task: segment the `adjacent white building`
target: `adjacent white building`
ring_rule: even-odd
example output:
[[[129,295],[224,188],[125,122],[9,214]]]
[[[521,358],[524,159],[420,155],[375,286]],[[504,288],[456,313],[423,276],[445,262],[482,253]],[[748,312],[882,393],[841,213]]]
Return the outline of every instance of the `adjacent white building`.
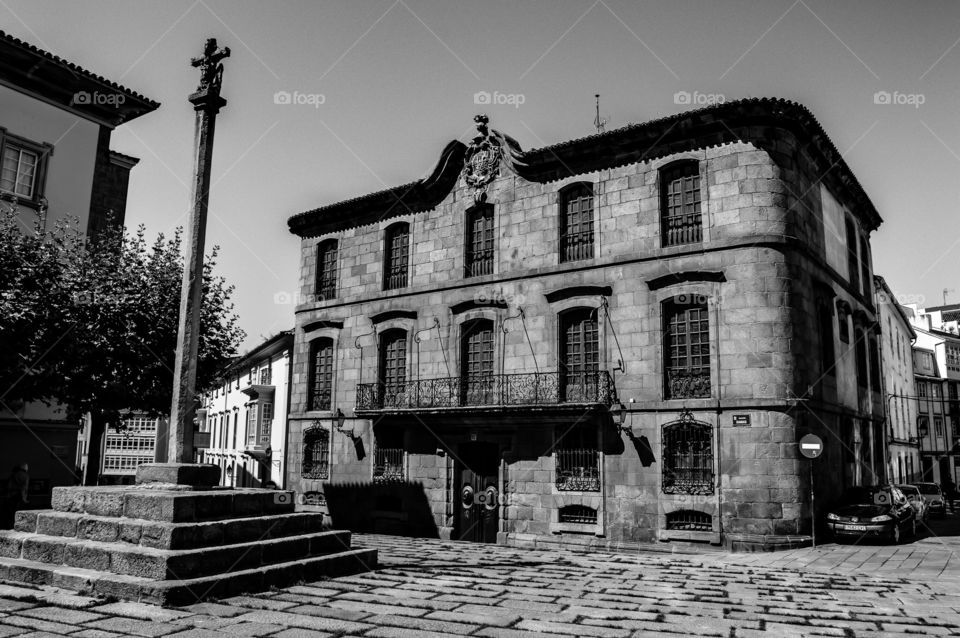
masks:
[[[197,413],[201,436],[197,439],[202,442],[209,437],[208,446],[198,446],[197,461],[221,466],[221,485],[236,487],[254,487],[283,486],[286,444],[293,331],[289,330],[280,333],[230,363],[224,370],[216,387],[201,396],[201,408]]]

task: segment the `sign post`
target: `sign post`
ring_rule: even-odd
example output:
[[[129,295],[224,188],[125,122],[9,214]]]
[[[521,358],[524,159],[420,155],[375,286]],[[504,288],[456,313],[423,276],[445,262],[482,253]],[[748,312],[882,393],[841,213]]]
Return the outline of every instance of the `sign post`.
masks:
[[[820,437],[812,434],[807,434],[799,441],[799,450],[802,455],[810,460],[809,467],[809,471],[811,522],[811,531],[812,547],[816,548],[815,525],[816,527],[814,485],[813,460],[820,456],[823,451],[823,443]]]

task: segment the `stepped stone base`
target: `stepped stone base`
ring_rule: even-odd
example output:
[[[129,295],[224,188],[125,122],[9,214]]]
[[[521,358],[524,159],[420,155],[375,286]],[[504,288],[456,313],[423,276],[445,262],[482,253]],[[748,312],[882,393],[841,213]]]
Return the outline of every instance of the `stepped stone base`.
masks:
[[[266,588],[367,571],[377,566],[376,549],[352,549],[350,532],[322,529],[323,514],[294,512],[293,493],[273,490],[213,488],[206,484],[211,480],[210,466],[159,464],[144,467],[134,487],[54,487],[52,510],[18,512],[14,531],[0,531],[0,579],[61,587],[79,592],[160,604],[187,604],[207,597],[262,591]],[[196,481],[197,485],[169,484],[171,478]]]

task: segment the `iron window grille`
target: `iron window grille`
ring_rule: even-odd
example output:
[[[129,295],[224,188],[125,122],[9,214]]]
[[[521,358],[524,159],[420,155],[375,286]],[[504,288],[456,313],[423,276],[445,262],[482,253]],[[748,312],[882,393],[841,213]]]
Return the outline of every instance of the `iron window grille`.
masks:
[[[409,223],[397,223],[387,229],[385,240],[385,274],[384,289],[391,290],[406,287],[408,282],[409,258],[409,244],[410,238]]]
[[[321,426],[313,426],[305,431],[303,437],[303,449],[301,475],[303,479],[329,479],[329,455],[330,451],[329,440],[329,434],[326,429]]]
[[[585,427],[576,427],[563,434],[554,451],[556,488],[561,491],[579,491],[600,492],[600,457],[596,432]]]
[[[670,301],[664,304],[665,346],[664,351],[666,356],[665,393],[667,399],[709,398],[711,394],[708,309],[706,304],[681,304]]]
[[[338,242],[334,239],[329,239],[319,244],[317,250],[316,269],[316,286],[315,293],[318,300],[328,300],[336,297],[336,279],[338,256]]]
[[[333,340],[328,338],[324,338],[314,341],[311,345],[311,359],[308,410],[329,410],[331,405],[331,397],[333,377]]]
[[[404,456],[404,452],[403,448],[388,447],[382,447],[377,444],[375,452],[373,475],[373,482],[380,483],[401,482],[405,480]]]
[[[560,262],[567,262],[593,258],[594,254],[594,196],[592,184],[582,183],[570,187],[561,193],[560,210],[560,233],[559,248]]]
[[[662,491],[668,494],[713,494],[715,482],[713,462],[713,429],[709,424],[697,422],[689,412],[684,412],[678,421],[665,425],[662,438],[663,450],[662,454],[663,462]]]
[[[664,169],[661,173],[661,229],[663,246],[670,246],[694,243],[702,241],[702,222],[699,162],[691,161]]]
[[[597,510],[588,506],[580,505],[570,505],[559,508],[558,519],[560,523],[587,524],[596,524],[598,515]]]
[[[703,512],[687,509],[671,512],[666,515],[666,530],[697,531],[712,531],[712,516]]]
[[[468,277],[493,274],[495,246],[494,233],[494,215],[493,206],[486,204],[473,207],[467,211],[467,230],[465,260],[465,276]]]

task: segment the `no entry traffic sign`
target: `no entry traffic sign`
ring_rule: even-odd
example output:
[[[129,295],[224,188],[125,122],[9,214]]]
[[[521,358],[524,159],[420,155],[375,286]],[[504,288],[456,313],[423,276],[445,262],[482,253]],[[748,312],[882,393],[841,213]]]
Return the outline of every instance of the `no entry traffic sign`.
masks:
[[[823,443],[819,436],[811,434],[807,434],[799,441],[799,451],[804,457],[812,459],[820,456],[823,451]]]

